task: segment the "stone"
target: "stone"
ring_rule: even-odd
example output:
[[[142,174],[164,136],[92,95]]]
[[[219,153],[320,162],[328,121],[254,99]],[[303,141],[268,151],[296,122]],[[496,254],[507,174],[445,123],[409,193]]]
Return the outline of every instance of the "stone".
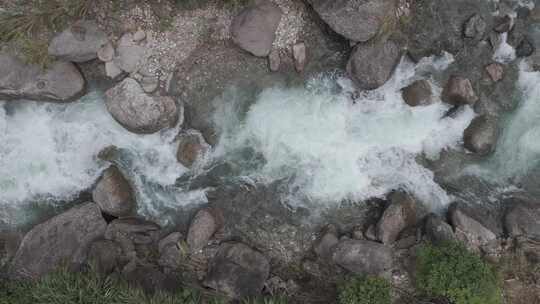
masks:
[[[328,24],[334,31],[349,40],[356,42],[365,42],[375,37],[383,27],[385,21],[395,16],[390,15],[394,12],[395,6],[394,1],[386,0],[367,0],[363,1],[351,0],[337,0],[333,1],[321,0],[310,0],[308,1],[324,22]]]
[[[517,237],[522,236],[533,239],[540,239],[540,203],[532,200],[515,197],[516,198],[507,199],[505,202],[508,206],[504,220],[505,230],[510,237]]]
[[[134,133],[147,134],[154,133],[162,129],[173,127],[177,122],[179,118],[178,109],[176,103],[171,97],[165,96],[151,96],[145,93],[139,83],[135,79],[127,78],[105,93],[105,102],[108,110],[115,120],[128,130]]]
[[[119,268],[122,254],[122,248],[116,243],[112,241],[108,240],[98,240],[93,242],[89,249],[88,258],[88,262],[91,267],[98,273],[104,275],[108,275],[112,273]]]
[[[159,241],[158,247],[159,257],[158,263],[161,267],[172,269],[176,269],[180,267],[182,263],[182,258],[185,253],[181,250],[181,243],[183,240],[183,235],[179,232],[173,232],[167,236]]]
[[[140,42],[146,39],[146,35],[147,36],[145,31],[138,29],[133,35],[133,41],[136,42]]]
[[[364,237],[368,240],[373,241],[378,241],[378,239],[376,233],[376,226],[372,224],[371,226],[370,224],[364,233]]]
[[[208,144],[206,144],[202,135],[193,131],[188,133],[183,133],[178,136],[179,143],[177,153],[177,160],[184,166],[188,168],[192,167],[196,161],[204,157],[204,155],[208,152],[209,148]]]
[[[390,78],[401,57],[401,50],[397,43],[391,40],[387,40],[381,42],[366,44],[359,44],[355,47],[347,65],[347,73],[357,87],[362,90],[374,90],[386,83]]]
[[[408,105],[413,107],[418,106],[422,106],[431,104],[434,102],[431,85],[427,80],[419,80],[414,82],[410,85],[406,87],[402,90],[402,95],[403,99]]]
[[[49,67],[44,70],[40,66],[29,64],[25,64],[17,58],[13,56],[0,54],[0,65],[4,72],[0,74],[0,99],[6,100],[21,99],[27,99],[41,101],[66,102],[73,101],[84,93],[85,89],[85,80],[75,65],[71,63],[58,61],[51,63]]]
[[[99,48],[97,52],[97,56],[99,59],[100,60],[104,62],[110,62],[113,60],[115,53],[114,47],[113,46],[111,42],[108,42]]]
[[[495,22],[497,22],[496,23],[493,29],[494,29],[495,32],[500,33],[505,33],[510,31],[512,27],[512,19],[510,16],[506,15],[503,17],[497,18]]]
[[[116,64],[112,61],[108,61],[110,62],[106,62],[105,65],[106,76],[114,80],[118,78],[124,73],[120,68],[116,66]]]
[[[258,57],[264,57],[269,55],[276,35],[276,31],[281,20],[282,12],[279,6],[267,0],[261,0],[243,9],[233,20],[231,27],[231,32],[232,40],[241,48]]]
[[[307,58],[306,55],[306,47],[304,43],[298,43],[294,45],[293,46],[293,57],[295,61],[295,68],[298,73],[303,72],[305,67]]]
[[[442,98],[444,102],[454,105],[474,105],[479,98],[476,94],[469,79],[463,77],[457,76],[451,76],[442,92]]]
[[[504,68],[502,64],[497,63],[493,63],[488,65],[485,69],[490,78],[493,82],[497,82],[503,79],[504,72]]]
[[[122,174],[116,166],[112,166],[104,171],[95,188],[92,193],[92,199],[100,208],[106,214],[116,217],[123,217],[135,215],[137,206],[133,191],[129,182]]]
[[[117,46],[116,53],[113,60],[116,66],[122,70],[128,73],[134,73],[138,71],[144,64],[147,54],[147,48],[134,42],[133,35],[132,33],[125,33],[120,39]]]
[[[492,153],[495,149],[497,142],[499,133],[498,130],[498,119],[495,117],[487,115],[482,115],[474,118],[468,127],[464,131],[463,139],[465,148],[473,153],[484,156]]]
[[[486,245],[497,238],[496,234],[471,216],[466,209],[457,204],[453,204],[449,209],[449,217],[457,239],[465,244],[469,249],[478,251],[480,247]]]
[[[22,240],[23,236],[21,233],[14,231],[5,231],[0,233],[0,269],[3,269],[4,266],[8,264],[16,253]]]
[[[92,60],[98,57],[97,53],[102,47],[108,43],[107,34],[100,29],[95,21],[78,21],[67,29],[61,32],[52,39],[49,45],[48,50],[49,55],[63,61],[80,62],[84,62]]]
[[[535,49],[532,43],[526,38],[524,38],[519,44],[516,49],[516,56],[521,58],[522,57],[528,57],[532,55],[534,53]]]
[[[487,25],[483,18],[479,15],[475,14],[468,20],[467,21],[464,26],[464,36],[468,38],[480,39],[485,35],[487,27]]]
[[[43,223],[36,226],[29,231],[25,236],[15,256],[12,261],[10,272],[14,278],[38,278],[50,272],[67,263],[78,265],[82,264],[86,259],[89,247],[93,242],[103,236],[107,225],[97,205],[93,203],[87,203],[72,208],[67,211],[56,216]]]
[[[218,229],[218,223],[216,218],[214,215],[215,211],[208,208],[203,209],[199,210],[191,222],[188,233],[187,238],[187,243],[189,247],[191,252],[197,252],[203,249],[208,243],[210,239]]]
[[[156,76],[143,76],[140,82],[144,92],[148,93],[152,93],[156,91],[159,87],[159,78]]]
[[[448,242],[452,242],[456,240],[454,233],[451,226],[447,223],[439,216],[435,214],[431,214],[427,216],[425,224],[425,232],[427,239],[431,242],[435,244],[443,244]]]
[[[272,50],[269,55],[268,57],[269,67],[270,71],[275,72],[279,70],[281,63],[280,55],[278,50]]]
[[[381,241],[384,244],[389,245],[397,241],[400,233],[407,228],[415,225],[417,221],[416,214],[416,205],[417,203],[413,197],[406,193],[399,191],[391,193],[388,199],[389,199],[389,205],[383,213],[377,224],[376,229],[377,239]]]
[[[314,242],[313,247],[314,252],[321,258],[326,260],[330,260],[332,256],[333,248],[337,245],[339,241],[336,226],[330,225],[324,229],[318,239]]]
[[[355,274],[364,275],[379,275],[391,269],[393,256],[390,247],[376,242],[361,240],[342,240],[334,247],[332,259],[338,265]]]
[[[270,266],[269,262],[265,256],[259,252],[254,250],[246,245],[241,243],[223,243],[220,247],[217,253],[210,263],[208,272],[203,285],[223,293],[235,299],[239,299],[258,296],[262,290],[270,272]]]

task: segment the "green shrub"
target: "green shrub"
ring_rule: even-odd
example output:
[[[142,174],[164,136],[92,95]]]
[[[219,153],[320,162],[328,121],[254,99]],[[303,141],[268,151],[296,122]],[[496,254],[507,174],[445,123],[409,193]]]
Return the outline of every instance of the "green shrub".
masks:
[[[390,284],[384,279],[375,277],[356,277],[340,285],[338,289],[338,304],[391,304],[391,293],[390,295],[391,288]]]
[[[433,297],[443,297],[455,304],[499,304],[502,300],[498,276],[493,269],[478,256],[468,251],[463,245],[455,243],[450,243],[437,246],[431,245],[426,245],[420,248],[417,259],[417,273],[416,282],[417,288],[424,296]]]
[[[243,301],[242,304],[287,304],[287,302],[285,298],[283,297],[267,297],[269,298],[264,298],[248,299]]]

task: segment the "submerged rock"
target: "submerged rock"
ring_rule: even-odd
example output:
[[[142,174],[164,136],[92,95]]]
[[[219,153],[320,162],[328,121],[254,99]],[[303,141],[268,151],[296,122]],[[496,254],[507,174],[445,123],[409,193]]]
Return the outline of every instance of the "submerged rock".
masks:
[[[127,77],[126,79],[105,93],[105,102],[108,110],[115,120],[119,122],[124,127],[131,132],[145,134],[154,133],[162,129],[173,127],[179,119],[177,104],[171,97],[165,96],[152,96],[145,93],[139,83],[135,80]]]
[[[385,211],[377,224],[376,229],[377,238],[383,243],[388,245],[394,243],[398,238],[400,232],[407,228],[415,225],[417,221],[416,212],[416,207],[417,203],[411,195],[400,191],[390,194],[389,199],[389,205]]]
[[[351,0],[337,0],[333,1],[319,0],[310,0],[308,1],[318,14],[335,32],[352,41],[359,42],[365,42],[376,36],[383,26],[385,22],[389,22],[390,18],[395,18],[394,13],[395,6],[394,1],[388,0],[367,0],[363,1]]]
[[[243,9],[234,19],[231,26],[231,33],[233,41],[240,47],[256,56],[261,57],[268,56],[271,50],[279,23],[281,19],[282,13],[281,9],[275,4],[266,0],[261,0]]]
[[[104,213],[117,217],[123,217],[133,215],[136,213],[136,203],[131,186],[117,167],[113,166],[104,171],[95,188],[92,194],[93,201],[97,204]]]
[[[432,89],[430,83],[426,80],[419,80],[414,82],[410,85],[406,87],[402,91],[402,96],[404,100],[408,105],[413,107],[418,106],[428,105],[433,103]]]
[[[356,274],[363,275],[379,275],[388,270],[392,267],[392,252],[391,248],[382,244],[376,242],[361,240],[342,240],[334,247],[333,254],[333,261],[338,265]]]
[[[204,141],[204,139],[200,133],[193,133],[184,133],[178,136],[179,142],[177,153],[177,160],[183,165],[188,168],[191,168],[196,161],[202,157],[209,149],[208,145]]]
[[[386,83],[390,78],[401,57],[401,50],[398,44],[390,39],[385,41],[367,44],[359,44],[355,47],[347,65],[347,72],[357,87],[362,90],[374,90]]]
[[[102,31],[94,21],[78,21],[54,37],[50,42],[48,50],[49,55],[61,60],[75,62],[84,62],[92,60],[98,57],[98,51],[109,42],[106,33]]]
[[[453,105],[474,105],[478,99],[478,98],[469,79],[463,77],[457,76],[451,76],[446,85],[442,93],[442,97],[443,101]]]
[[[79,264],[83,263],[86,259],[87,252],[92,242],[103,236],[107,225],[97,205],[93,203],[87,203],[76,207],[56,216],[45,222],[36,226],[26,234],[12,262],[11,269],[11,273],[14,277],[21,278],[37,278],[50,272],[68,263]]]
[[[4,72],[0,74],[0,99],[26,99],[42,101],[69,102],[82,95],[85,89],[85,80],[77,68],[72,63],[56,61],[52,63],[44,70],[37,65],[25,64],[16,57],[2,54],[0,54],[0,65]]]
[[[208,287],[216,290],[236,299],[258,296],[262,290],[270,272],[270,265],[265,256],[245,245],[240,243],[223,243],[220,247],[217,253],[210,263],[208,273],[203,284]]]
[[[463,135],[464,145],[468,150],[479,155],[488,155],[494,151],[498,138],[498,121],[496,117],[485,115],[474,117],[470,125],[465,130]]]
[[[512,198],[505,202],[509,207],[506,213],[504,221],[505,225],[505,229],[509,236],[514,237],[523,236],[535,239],[540,239],[540,202],[517,198]]]

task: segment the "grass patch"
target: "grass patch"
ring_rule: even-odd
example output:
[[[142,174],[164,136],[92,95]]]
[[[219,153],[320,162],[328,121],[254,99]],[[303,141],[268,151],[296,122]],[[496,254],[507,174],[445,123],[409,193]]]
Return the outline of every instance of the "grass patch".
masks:
[[[500,304],[502,301],[499,277],[492,267],[485,262],[478,256],[468,251],[463,245],[456,243],[449,243],[438,246],[426,245],[419,249],[417,260],[417,271],[416,286],[423,296],[448,299],[454,304]]]
[[[338,288],[338,304],[391,304],[391,293],[390,295],[391,288],[390,284],[384,279],[376,277],[358,277],[341,284]]]

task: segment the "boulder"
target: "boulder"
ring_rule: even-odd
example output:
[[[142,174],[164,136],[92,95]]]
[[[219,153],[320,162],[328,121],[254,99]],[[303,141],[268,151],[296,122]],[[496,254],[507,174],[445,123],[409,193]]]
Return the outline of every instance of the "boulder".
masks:
[[[349,40],[357,42],[365,42],[376,36],[380,31],[384,24],[384,22],[388,22],[389,18],[395,18],[394,13],[395,6],[394,1],[388,0],[365,0],[361,1],[355,0],[337,0],[333,1],[321,0],[310,0],[308,1],[324,22],[328,24],[334,31]]]
[[[503,17],[496,18],[495,22],[495,26],[493,27],[494,31],[495,31],[499,33],[505,33],[510,31],[512,27],[513,23],[512,19],[510,16],[506,15]]]
[[[448,81],[442,93],[442,98],[444,102],[454,105],[474,105],[479,98],[477,96],[475,92],[469,79],[463,77],[457,76],[451,76]]]
[[[0,232],[0,270],[9,263],[17,251],[22,240],[23,235],[21,233],[13,231],[6,231],[4,232]]]
[[[204,140],[203,136],[198,133],[193,132],[189,133],[184,133],[178,136],[179,142],[177,153],[177,160],[183,165],[188,168],[191,168],[195,162],[206,154],[209,149],[209,147]]]
[[[475,14],[467,20],[464,25],[464,36],[468,38],[477,39],[482,39],[485,34],[487,29],[487,25],[483,18],[479,15]]]
[[[95,188],[92,194],[93,201],[97,204],[104,213],[117,217],[124,217],[136,214],[136,203],[131,186],[116,166],[112,166],[104,171]]]
[[[354,49],[347,65],[347,72],[357,87],[362,90],[373,90],[385,84],[390,78],[401,57],[401,51],[398,44],[391,40],[366,44],[358,44]]]
[[[81,264],[85,261],[89,247],[95,240],[103,236],[107,225],[97,205],[93,203],[88,203],[75,207],[58,215],[43,223],[36,226],[26,234],[12,262],[10,271],[15,278],[37,278],[50,272],[61,266],[65,263]]]
[[[85,62],[98,58],[98,51],[109,42],[106,33],[102,31],[94,21],[78,21],[54,37],[49,44],[48,54],[60,60],[75,62]]]
[[[404,100],[408,105],[413,107],[418,106],[422,106],[431,104],[434,102],[431,85],[427,80],[419,80],[414,82],[410,85],[406,87],[402,90],[402,96]]]
[[[137,81],[131,78],[127,78],[120,83],[105,93],[105,102],[108,110],[115,120],[128,130],[134,133],[147,134],[154,133],[162,129],[173,127],[179,119],[177,104],[171,97],[165,96],[152,96],[145,93]]]
[[[493,82],[497,82],[503,79],[504,73],[504,68],[502,64],[496,63],[492,63],[485,67],[486,72],[490,78]]]
[[[174,270],[181,266],[182,258],[185,253],[182,251],[181,244],[183,240],[183,235],[179,232],[173,232],[158,242],[158,249],[159,257],[158,264],[163,267]]]
[[[144,64],[146,60],[147,56],[147,50],[145,46],[140,44],[140,42],[134,40],[134,34],[130,33],[125,33],[120,39],[117,46],[115,55],[113,61],[117,67],[124,71],[128,73],[134,73],[138,71]]]
[[[123,74],[123,71],[119,68],[116,65],[113,61],[110,61],[105,63],[105,68],[106,76],[114,80],[118,78]]]
[[[97,54],[98,59],[104,62],[111,62],[114,58],[115,50],[111,42],[109,42],[107,43],[98,49]]]
[[[270,272],[270,264],[266,257],[262,254],[241,243],[223,243],[220,247],[217,253],[210,263],[208,272],[203,284],[208,287],[216,290],[236,299],[258,296],[262,290]]]
[[[231,33],[233,41],[241,48],[259,57],[264,57],[269,55],[276,35],[276,31],[281,20],[282,12],[280,8],[275,4],[267,0],[260,0],[242,10],[233,20],[231,27]]]
[[[334,248],[332,258],[336,264],[356,274],[363,275],[379,275],[388,270],[392,267],[392,261],[393,257],[391,248],[385,245],[376,242],[361,240],[341,240]]]
[[[528,38],[524,38],[519,44],[516,49],[516,56],[519,57],[528,57],[532,55],[534,53],[535,49],[533,45],[529,40]]]
[[[215,215],[217,211],[209,208],[205,208],[198,211],[192,221],[190,225],[187,237],[187,242],[191,252],[197,252],[204,248],[208,243],[208,242],[217,230],[219,225],[219,221]]]
[[[496,240],[497,236],[494,232],[486,227],[472,216],[471,211],[458,204],[452,204],[449,209],[449,217],[457,239],[465,244],[469,249],[476,250],[492,241]]]
[[[318,239],[314,242],[313,247],[314,252],[320,257],[327,260],[330,260],[332,256],[332,251],[335,245],[337,245],[339,241],[336,226],[330,225],[324,229]]]
[[[88,254],[88,262],[93,269],[97,272],[103,275],[108,275],[115,271],[120,266],[122,253],[122,248],[115,242],[108,240],[96,240],[90,247]]]
[[[393,192],[389,197],[389,205],[384,212],[377,224],[376,229],[377,238],[383,243],[388,245],[394,243],[398,238],[400,232],[407,228],[415,225],[417,221],[416,212],[416,205],[417,203],[413,197],[406,193],[399,191],[397,192]]]
[[[498,121],[496,117],[486,115],[482,115],[474,118],[468,127],[464,131],[463,139],[465,148],[470,151],[479,155],[488,155],[494,151],[498,138]]]
[[[540,239],[540,202],[518,198],[510,198],[505,203],[509,206],[505,216],[504,223],[507,234],[512,237],[524,236],[529,238]]]
[[[0,65],[4,72],[0,74],[0,99],[26,99],[42,101],[67,102],[75,99],[83,94],[85,89],[85,80],[77,68],[71,63],[58,61],[51,63],[49,67],[44,70],[36,65],[25,64],[17,58],[12,56],[0,54]]]
[[[425,233],[428,240],[435,244],[440,244],[448,242],[452,242],[456,240],[452,227],[439,216],[434,214],[431,214],[427,216],[425,224]]]

